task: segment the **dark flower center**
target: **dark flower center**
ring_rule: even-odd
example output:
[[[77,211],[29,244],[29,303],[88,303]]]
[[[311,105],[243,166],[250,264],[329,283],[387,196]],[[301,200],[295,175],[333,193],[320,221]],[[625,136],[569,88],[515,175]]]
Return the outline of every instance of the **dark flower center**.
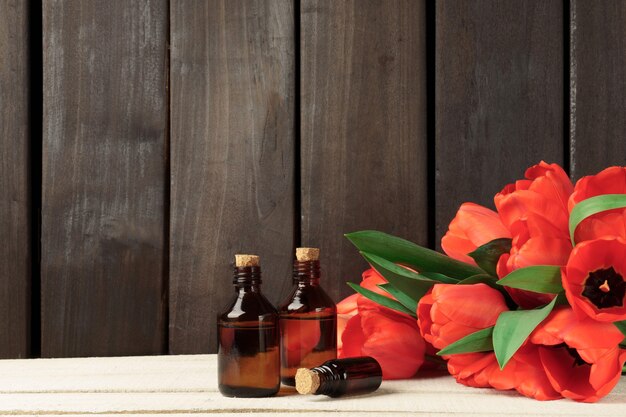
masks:
[[[574,360],[572,367],[586,365],[590,365],[590,364],[583,360],[576,349],[568,346],[564,343],[560,344],[552,347],[558,349],[560,348],[564,348],[567,352]]]
[[[623,306],[623,301],[626,290],[626,284],[622,276],[615,271],[613,267],[605,269],[599,269],[590,273],[585,281],[584,288],[582,295],[591,301],[597,308],[608,308],[618,306]]]

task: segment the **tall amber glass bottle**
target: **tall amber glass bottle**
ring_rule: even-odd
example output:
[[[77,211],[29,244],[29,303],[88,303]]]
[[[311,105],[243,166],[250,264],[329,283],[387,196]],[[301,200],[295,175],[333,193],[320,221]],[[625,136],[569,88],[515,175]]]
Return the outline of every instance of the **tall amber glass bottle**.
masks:
[[[283,384],[295,386],[295,375],[298,368],[312,368],[328,360],[336,358],[336,328],[337,324],[336,313],[336,305],[320,286],[319,248],[297,248],[293,271],[294,289],[286,301],[279,306],[281,339],[281,380]]]
[[[280,389],[280,365],[278,315],[276,309],[261,293],[261,270],[259,264],[259,257],[254,255],[237,255],[233,281],[236,294],[224,313],[218,315],[218,388],[223,395],[231,397],[262,397],[274,395]]]

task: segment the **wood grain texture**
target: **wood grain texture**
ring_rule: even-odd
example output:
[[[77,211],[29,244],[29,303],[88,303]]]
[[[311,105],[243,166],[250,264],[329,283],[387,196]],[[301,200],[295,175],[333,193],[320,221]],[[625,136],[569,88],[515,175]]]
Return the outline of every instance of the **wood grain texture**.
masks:
[[[377,229],[403,237],[421,244],[427,244],[427,191],[425,5],[423,1],[396,0],[392,1],[344,1],[304,0],[301,5],[301,167],[302,245],[321,247],[321,262],[324,276],[323,285],[336,301],[351,292],[344,281],[359,281],[361,272],[368,266],[344,237],[344,233],[364,229]]]
[[[585,175],[594,174],[610,165],[626,165],[626,82],[626,2],[616,0],[597,2],[573,0],[570,7],[570,142],[571,176],[577,179]]]
[[[436,195],[436,237],[438,245],[461,202],[469,201],[493,207],[493,196],[508,183],[523,177],[525,169],[541,160],[563,163],[563,6],[560,0],[487,0],[459,2],[454,0],[439,0],[436,9],[436,147],[435,191]]]
[[[164,196],[166,184],[167,69],[166,56],[167,0],[151,0],[136,2],[117,0],[103,2],[92,0],[52,0],[43,2],[44,60],[43,168],[42,189],[42,357],[63,356],[155,354],[165,350],[166,289],[164,285]]]
[[[30,235],[29,143],[30,139],[29,116],[29,37],[28,2],[24,0],[0,1],[0,234],[3,238],[3,243],[0,247],[0,339],[0,357],[27,357],[30,351],[30,292],[31,268]]]
[[[292,0],[201,0],[191,1],[173,0],[171,4],[172,63],[171,68],[171,173],[170,316],[170,353],[193,353],[216,351],[216,315],[233,295],[231,266],[236,252],[260,254],[263,271],[263,292],[276,304],[290,290],[294,240],[294,14]]]

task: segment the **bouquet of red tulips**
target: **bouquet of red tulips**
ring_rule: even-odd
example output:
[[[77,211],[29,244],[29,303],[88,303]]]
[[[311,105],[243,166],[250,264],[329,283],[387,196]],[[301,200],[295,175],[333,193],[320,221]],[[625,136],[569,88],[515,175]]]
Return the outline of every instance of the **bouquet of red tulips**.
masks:
[[[380,362],[386,379],[411,378],[428,358],[445,362],[449,373],[460,383],[474,387],[490,387],[501,390],[515,389],[523,395],[541,400],[568,398],[578,401],[593,402],[608,394],[618,382],[626,357],[626,167],[611,167],[595,175],[582,178],[574,186],[560,165],[541,163],[527,169],[525,178],[508,185],[494,197],[496,211],[471,203],[462,204],[440,244],[447,256],[396,237],[372,230],[348,234],[347,238],[356,246],[372,268],[364,273],[361,285],[349,284],[358,292],[339,303],[339,357],[370,355]]]

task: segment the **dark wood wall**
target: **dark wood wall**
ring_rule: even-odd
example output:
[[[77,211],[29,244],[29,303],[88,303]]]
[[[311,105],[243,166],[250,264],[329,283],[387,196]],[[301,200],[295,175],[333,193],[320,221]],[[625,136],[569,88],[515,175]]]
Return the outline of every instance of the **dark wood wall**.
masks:
[[[504,184],[522,176],[524,169],[542,159],[563,164],[575,179],[611,164],[626,164],[626,1],[538,0],[110,0],[0,0],[0,235],[0,357],[118,355],[213,352],[216,346],[214,318],[232,292],[230,263],[235,252],[255,252],[262,256],[265,292],[274,303],[288,295],[293,247],[300,245],[319,246],[322,250],[325,286],[337,301],[349,293],[345,280],[356,281],[366,265],[342,235],[346,232],[368,228],[380,229],[435,248],[460,203],[468,200],[488,205]]]

